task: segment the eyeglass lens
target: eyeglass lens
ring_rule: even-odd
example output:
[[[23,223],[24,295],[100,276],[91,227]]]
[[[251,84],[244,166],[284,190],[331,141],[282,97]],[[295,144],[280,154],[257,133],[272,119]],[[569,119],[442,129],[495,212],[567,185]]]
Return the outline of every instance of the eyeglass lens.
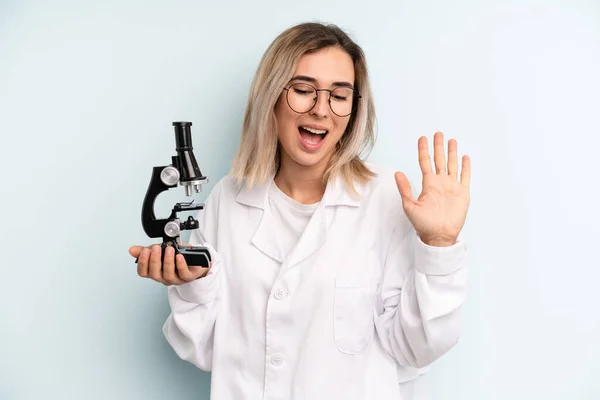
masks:
[[[287,93],[287,98],[289,106],[296,112],[301,113],[307,112],[313,108],[317,100],[317,91],[313,86],[306,84],[301,83],[291,85]],[[337,87],[331,91],[329,103],[332,111],[339,116],[346,116],[352,113],[354,102],[354,90],[347,87]]]

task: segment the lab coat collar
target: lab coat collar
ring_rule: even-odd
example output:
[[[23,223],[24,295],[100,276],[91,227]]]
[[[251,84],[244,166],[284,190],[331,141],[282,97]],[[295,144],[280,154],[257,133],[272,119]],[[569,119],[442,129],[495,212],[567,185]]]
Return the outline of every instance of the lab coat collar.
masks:
[[[357,188],[359,196],[352,195],[346,187],[343,177],[339,175],[330,179],[326,187],[324,195],[321,202],[326,206],[338,206],[343,205],[356,207],[360,204],[360,188]],[[241,188],[236,198],[239,203],[249,206],[259,208],[264,210],[268,199],[268,192],[271,184],[273,184],[274,175],[270,175],[265,181],[250,188],[245,185]]]
[[[334,206],[347,206],[358,207],[360,200],[352,196],[345,186],[343,177],[339,176],[333,178],[328,182],[321,203],[313,215],[299,241],[287,258],[282,253],[277,241],[277,230],[272,228],[275,223],[273,217],[266,207],[270,185],[274,184],[274,174],[260,184],[250,188],[243,186],[240,190],[236,198],[239,203],[263,210],[262,216],[251,242],[264,254],[283,264],[282,272],[295,265],[312,255],[326,242],[329,223],[331,219]]]

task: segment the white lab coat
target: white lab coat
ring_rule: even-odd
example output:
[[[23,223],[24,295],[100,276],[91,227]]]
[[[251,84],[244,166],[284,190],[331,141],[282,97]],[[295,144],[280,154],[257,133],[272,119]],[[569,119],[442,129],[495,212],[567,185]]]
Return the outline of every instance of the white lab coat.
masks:
[[[430,247],[421,242],[403,211],[393,172],[370,166],[381,174],[370,183],[357,186],[362,198],[356,200],[345,190],[341,179],[333,179],[296,247],[286,259],[279,252],[275,241],[278,231],[269,212],[267,196],[272,179],[252,189],[236,187],[228,176],[220,180],[207,198],[205,210],[198,212],[199,228],[191,234],[190,244],[209,244],[213,250],[214,262],[207,277],[179,286],[168,287],[168,297],[172,312],[163,326],[164,335],[177,354],[202,370],[211,371],[211,400],[262,399],[267,400],[421,400],[425,398],[423,375],[429,365],[455,345],[459,337],[460,309],[465,297],[467,279],[465,243],[463,239],[451,247]]]

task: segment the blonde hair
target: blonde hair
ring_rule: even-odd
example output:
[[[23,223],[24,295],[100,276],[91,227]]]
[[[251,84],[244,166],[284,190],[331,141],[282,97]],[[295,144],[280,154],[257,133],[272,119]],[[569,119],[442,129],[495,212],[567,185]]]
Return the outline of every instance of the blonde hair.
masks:
[[[351,116],[346,130],[342,136],[326,170],[323,179],[324,186],[331,177],[341,174],[350,191],[356,195],[354,183],[367,181],[375,175],[366,165],[361,156],[370,152],[375,142],[375,109],[368,77],[366,61],[363,51],[344,31],[335,25],[316,23],[304,23],[292,27],[281,33],[269,46],[261,60],[250,89],[240,142],[230,173],[236,183],[245,182],[249,187],[263,182],[278,171],[280,159],[276,121],[274,109],[284,87],[292,78],[298,61],[304,55],[327,47],[336,46],[347,52],[353,60],[355,73],[355,87],[361,97],[358,101],[357,108]]]

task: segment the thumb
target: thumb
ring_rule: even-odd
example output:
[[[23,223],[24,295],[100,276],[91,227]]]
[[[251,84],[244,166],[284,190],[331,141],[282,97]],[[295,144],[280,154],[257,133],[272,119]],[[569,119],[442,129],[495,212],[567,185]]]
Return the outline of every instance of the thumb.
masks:
[[[411,188],[410,183],[408,179],[404,173],[400,172],[396,172],[395,175],[396,184],[403,201],[404,202],[413,200]]]

